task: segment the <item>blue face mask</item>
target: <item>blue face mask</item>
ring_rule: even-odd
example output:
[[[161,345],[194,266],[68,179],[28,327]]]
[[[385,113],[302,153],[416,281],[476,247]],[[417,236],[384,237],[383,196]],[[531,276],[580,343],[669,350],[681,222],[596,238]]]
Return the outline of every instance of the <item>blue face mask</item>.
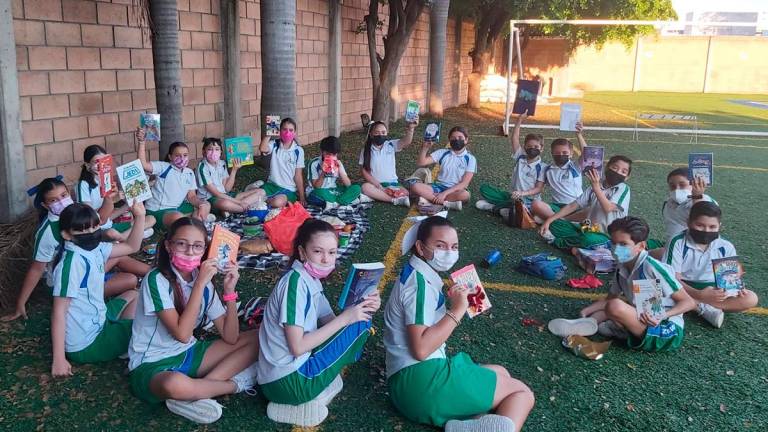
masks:
[[[613,255],[619,263],[626,263],[632,260],[635,256],[631,247],[626,246],[622,245],[615,245],[612,251]]]

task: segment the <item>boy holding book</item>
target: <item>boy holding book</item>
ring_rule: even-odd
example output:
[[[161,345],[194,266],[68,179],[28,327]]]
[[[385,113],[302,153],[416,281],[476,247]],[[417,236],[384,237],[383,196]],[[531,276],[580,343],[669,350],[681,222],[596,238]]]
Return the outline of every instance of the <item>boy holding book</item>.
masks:
[[[752,290],[740,289],[736,295],[731,296],[724,290],[717,287],[713,270],[713,260],[730,257],[736,257],[737,253],[732,243],[720,236],[722,212],[716,203],[708,202],[698,202],[691,207],[687,229],[671,239],[666,252],[665,261],[675,271],[677,278],[681,280],[686,291],[696,301],[698,314],[716,328],[721,328],[724,318],[724,312],[741,312],[757,305],[758,297]]]
[[[549,185],[551,189],[552,203],[547,203],[542,200],[537,200],[532,203],[531,210],[533,215],[545,220],[567,205],[577,200],[582,194],[582,176],[579,168],[571,159],[574,149],[574,145],[570,140],[563,138],[556,138],[551,144],[551,152],[554,163],[546,167],[543,182],[537,182],[537,189],[542,190],[545,185]]]
[[[311,160],[309,164],[307,194],[309,203],[322,206],[326,209],[349,205],[357,201],[361,193],[361,187],[351,183],[343,164],[338,158],[341,143],[336,136],[328,136],[320,142],[321,155]],[[342,184],[338,185],[339,179]]]

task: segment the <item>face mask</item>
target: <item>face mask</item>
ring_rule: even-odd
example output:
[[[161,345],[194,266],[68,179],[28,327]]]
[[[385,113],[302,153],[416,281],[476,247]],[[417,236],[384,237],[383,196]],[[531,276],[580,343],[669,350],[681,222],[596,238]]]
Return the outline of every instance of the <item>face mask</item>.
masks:
[[[178,168],[181,169],[187,167],[189,160],[188,156],[175,156],[172,161],[173,165]]]
[[[614,186],[619,184],[625,181],[626,176],[622,175],[611,169],[606,169],[605,174],[605,181],[607,186]]]
[[[387,140],[387,136],[383,135],[375,135],[373,136],[372,137],[372,143],[375,145],[380,146],[384,144]]]
[[[688,201],[691,193],[690,189],[677,189],[670,192],[669,199],[679,204],[682,204]]]
[[[101,242],[102,238],[102,230],[100,229],[90,233],[78,234],[74,234],[71,241],[76,245],[84,250],[91,251],[98,247]]]
[[[455,140],[450,140],[450,145],[453,151],[458,151],[462,150],[465,146],[465,141],[462,139],[453,139]]]
[[[619,263],[626,263],[632,260],[636,256],[633,252],[631,247],[626,246],[622,245],[616,245],[613,249],[613,254],[616,259]]]
[[[56,216],[60,215],[63,210],[70,205],[73,204],[72,198],[68,196],[60,200],[54,202],[49,205],[49,211]]]
[[[526,147],[525,152],[529,159],[530,158],[535,158],[539,156],[541,152],[541,150],[537,148],[527,148]]]
[[[295,134],[294,132],[287,130],[281,130],[280,132],[280,136],[281,140],[285,143],[290,143],[294,140]]]
[[[335,265],[332,265],[325,267],[313,265],[308,259],[303,265],[308,274],[313,277],[318,279],[322,279],[327,277],[331,273],[335,270]]]
[[[557,166],[563,166],[570,160],[570,156],[568,155],[553,155],[553,160]]]
[[[192,257],[186,257],[182,255],[178,254],[173,254],[171,258],[171,263],[178,269],[185,272],[190,272],[199,267],[201,263],[202,256]]]
[[[211,162],[215,162],[219,160],[221,155],[221,151],[219,150],[209,150],[207,151],[206,152],[206,159]]]
[[[451,269],[459,259],[459,252],[451,250],[445,250],[435,249],[433,252],[433,258],[427,261],[427,262],[431,267],[437,271],[447,271]]]
[[[692,240],[697,244],[708,245],[720,236],[718,231],[711,232],[709,231],[703,231],[689,228],[688,232]]]

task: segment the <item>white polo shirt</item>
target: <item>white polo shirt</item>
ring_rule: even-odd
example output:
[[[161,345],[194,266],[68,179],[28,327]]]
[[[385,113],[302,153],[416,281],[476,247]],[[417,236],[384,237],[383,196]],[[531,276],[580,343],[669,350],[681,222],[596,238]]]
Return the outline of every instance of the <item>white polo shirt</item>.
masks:
[[[687,229],[688,221],[691,209],[694,203],[690,198],[682,204],[678,204],[674,199],[669,198],[662,204],[662,216],[665,228],[665,236],[664,240],[668,242],[674,237]],[[709,202],[716,202],[709,196],[704,193],[702,200]]]
[[[173,289],[167,278],[161,274],[159,269],[153,268],[142,281],[132,328],[132,336],[129,346],[129,369],[133,370],[145,363],[155,362],[164,359],[183,353],[196,343],[196,338],[192,335],[187,342],[181,342],[174,338],[161,321],[157,313],[169,309],[175,308]],[[204,288],[200,309],[194,326],[200,325],[206,315],[211,322],[224,315],[225,309],[210,281]],[[187,303],[199,271],[194,269],[192,281],[187,282],[173,269],[175,275],[184,297],[184,304]]]
[[[311,191],[314,189],[313,185],[313,181],[323,177],[323,183],[320,188],[325,189],[332,189],[337,187],[338,175],[335,176],[324,173],[322,169],[322,161],[320,157],[316,157],[310,161],[308,171],[308,180],[307,191]],[[347,173],[341,160],[338,160],[339,168],[339,173]]]
[[[85,250],[68,241],[64,245],[63,254],[54,271],[54,277],[53,296],[71,298],[66,317],[65,344],[65,352],[78,352],[88,347],[97,337],[102,330],[106,320],[106,306],[104,298],[104,286],[105,264],[109,257],[113,247],[111,243],[102,243],[92,251]]]
[[[285,148],[281,145],[281,141],[278,139],[270,141],[270,150],[267,154],[271,154],[270,165],[270,171],[268,181],[275,184],[280,187],[289,191],[296,192],[297,188],[296,182],[294,177],[296,169],[305,168],[304,151],[302,147],[294,140],[289,148]]]
[[[400,139],[385,141],[380,148],[372,144],[371,149],[370,164],[371,174],[379,183],[397,183],[398,179],[396,167],[396,159],[395,154],[401,150],[399,147]],[[364,167],[364,147],[361,151],[359,159],[359,165]]]
[[[91,188],[87,181],[79,180],[77,186],[77,202],[83,203],[88,205],[98,212],[99,209],[103,206],[104,200],[100,193],[98,179],[95,179],[97,185]],[[105,223],[101,225],[101,229],[111,229],[113,225],[112,219],[108,219]]]
[[[582,176],[574,161],[569,161],[561,167],[554,164],[548,165],[545,171],[545,182],[551,189],[551,196],[554,203],[567,205],[575,201],[581,196],[583,191],[582,184]]]
[[[632,281],[637,280],[652,279],[656,279],[662,291],[662,304],[666,310],[675,307],[676,301],[670,297],[676,292],[683,288],[675,276],[674,270],[668,265],[664,264],[648,255],[647,251],[642,251],[639,255],[631,272],[627,270],[625,266],[620,264],[614,273],[609,288],[609,294],[622,295],[632,304],[634,304],[634,297]],[[684,320],[682,314],[678,314],[667,318],[682,328],[684,327]]]
[[[454,186],[460,182],[465,173],[469,172],[473,173],[477,173],[477,164],[476,159],[465,147],[459,154],[449,149],[440,149],[431,153],[431,158],[441,166],[437,176],[437,182],[449,188]]]
[[[33,259],[38,262],[49,263],[53,261],[58,251],[62,244],[62,239],[59,227],[59,217],[48,211],[46,219],[45,217],[41,223],[35,234],[35,241],[33,249]]]
[[[198,189],[198,197],[203,200],[207,200],[213,196],[208,190],[206,186],[210,185],[215,187],[215,189],[222,193],[227,193],[224,184],[229,176],[226,166],[226,164],[223,160],[219,160],[214,164],[209,163],[205,158],[198,163],[196,170],[199,188]]]
[[[543,182],[545,178],[544,176],[547,166],[539,156],[535,161],[529,163],[525,152],[521,146],[514,155],[515,165],[513,172],[511,191],[525,191],[534,188],[537,182]],[[540,194],[528,197],[532,199],[540,199]]]
[[[445,296],[442,291],[443,281],[436,271],[421,259],[413,255],[403,268],[398,279],[395,283],[385,308],[385,327],[384,340],[386,351],[386,372],[388,378],[402,369],[420,362],[411,353],[408,346],[407,327],[411,325],[417,325],[432,326],[442,319],[446,312],[445,301]],[[426,360],[438,358],[446,358],[445,343],[428,356]]]
[[[318,330],[318,319],[334,313],[323,291],[322,282],[307,273],[300,261],[296,260],[289,271],[281,278],[268,299],[259,333],[259,346],[258,379],[259,384],[271,383],[296,371],[310,358],[312,352],[307,352],[298,357],[292,355],[288,346],[284,330],[287,325],[302,327],[305,334]]]
[[[618,209],[607,214],[605,212],[601,206],[591,186],[586,189],[576,201],[580,209],[588,209],[587,217],[592,223],[600,226],[602,232],[607,233],[607,227],[616,219],[624,217],[628,215],[630,199],[630,187],[625,183],[621,183],[611,187],[602,189],[608,199],[612,202],[617,205]]]
[[[168,162],[160,161],[152,161],[152,174],[156,175],[156,180],[151,189],[152,197],[145,204],[147,210],[156,211],[164,209],[175,209],[181,206],[190,190],[196,190],[197,186],[194,173],[190,168],[178,169]]]
[[[686,230],[673,237],[667,246],[665,257],[665,262],[672,267],[675,272],[681,274],[681,278],[685,281],[703,283],[709,283],[714,285],[715,281],[712,260],[723,258],[737,256],[735,248],[731,242],[719,237],[709,244],[706,250],[699,249]]]

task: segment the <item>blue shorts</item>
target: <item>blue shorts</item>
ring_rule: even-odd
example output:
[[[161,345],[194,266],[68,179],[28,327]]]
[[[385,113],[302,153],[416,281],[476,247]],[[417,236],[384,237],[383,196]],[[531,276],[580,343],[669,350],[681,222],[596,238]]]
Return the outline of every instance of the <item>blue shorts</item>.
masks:
[[[432,189],[435,194],[441,193],[450,188],[449,187],[443,184],[435,182],[431,184]]]

